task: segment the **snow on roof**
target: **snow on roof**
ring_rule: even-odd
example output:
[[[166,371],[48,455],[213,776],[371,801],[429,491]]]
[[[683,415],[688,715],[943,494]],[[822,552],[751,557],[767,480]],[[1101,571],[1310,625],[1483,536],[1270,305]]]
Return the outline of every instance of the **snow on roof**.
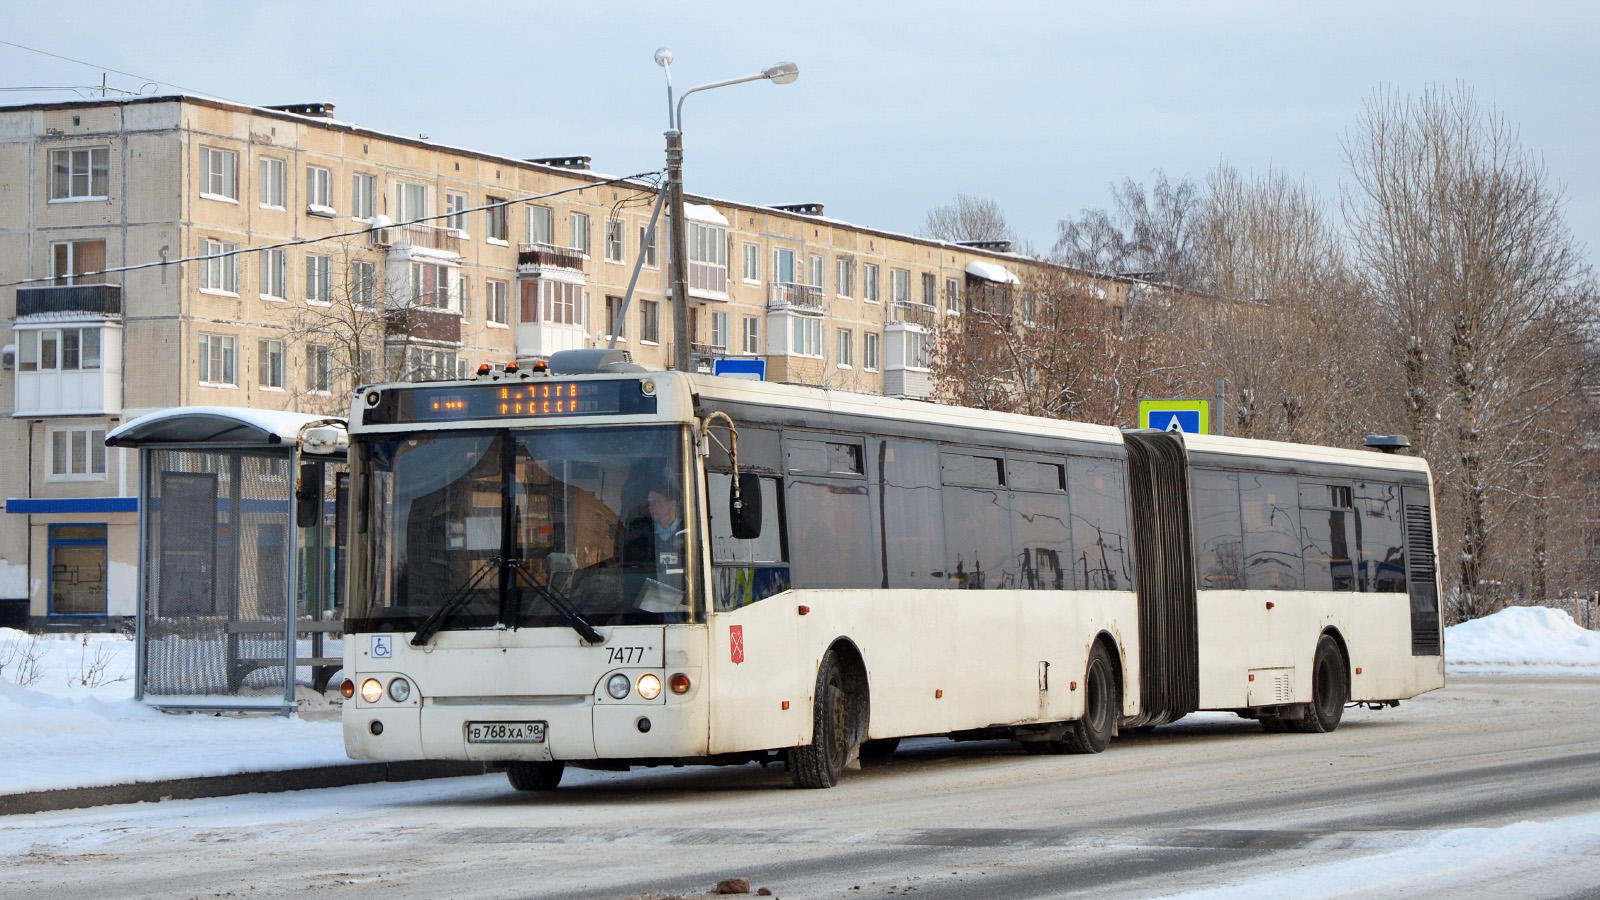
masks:
[[[727,227],[729,224],[728,220],[713,207],[708,205],[685,203],[685,221],[695,221]]]
[[[974,260],[967,263],[964,270],[967,274],[990,281],[1003,284],[1015,284],[1020,283],[1018,277],[1002,266],[978,260]]]
[[[191,406],[166,409],[137,418],[120,426],[106,436],[106,446],[131,447],[159,444],[255,443],[274,444],[293,444],[306,426],[320,424],[345,424],[344,418],[291,412],[234,407]]]

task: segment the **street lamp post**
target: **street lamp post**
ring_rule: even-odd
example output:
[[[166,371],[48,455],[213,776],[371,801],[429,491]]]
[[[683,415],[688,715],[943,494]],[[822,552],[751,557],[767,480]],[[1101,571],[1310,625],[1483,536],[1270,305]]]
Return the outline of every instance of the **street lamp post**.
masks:
[[[692,364],[692,339],[688,298],[688,267],[687,234],[682,175],[682,103],[691,93],[758,80],[769,80],[776,84],[788,84],[798,79],[798,65],[788,62],[780,63],[753,75],[694,86],[683,92],[674,106],[670,68],[674,56],[668,48],[661,48],[656,51],[655,60],[666,72],[669,110],[669,128],[666,132],[666,201],[670,207],[670,228],[669,237],[673,278],[673,330],[674,342],[673,367],[679,371],[690,371]]]

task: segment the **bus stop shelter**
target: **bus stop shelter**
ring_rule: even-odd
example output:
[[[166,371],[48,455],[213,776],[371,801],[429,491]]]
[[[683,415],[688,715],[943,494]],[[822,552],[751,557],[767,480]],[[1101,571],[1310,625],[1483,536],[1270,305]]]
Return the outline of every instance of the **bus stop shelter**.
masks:
[[[296,413],[221,407],[180,407],[140,417],[110,432],[106,445],[140,449],[138,514],[139,586],[135,696],[155,707],[176,710],[264,710],[292,714],[298,691],[322,691],[342,664],[340,641],[343,615],[344,515],[348,493],[347,440],[344,419]]]

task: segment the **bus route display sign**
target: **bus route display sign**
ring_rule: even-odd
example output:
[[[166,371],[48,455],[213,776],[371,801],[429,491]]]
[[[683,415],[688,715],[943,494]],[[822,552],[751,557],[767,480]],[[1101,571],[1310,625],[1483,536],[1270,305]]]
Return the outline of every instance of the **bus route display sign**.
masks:
[[[541,379],[534,381],[391,389],[382,390],[378,403],[365,411],[364,420],[369,424],[396,424],[486,420],[628,415],[649,415],[657,412],[657,397],[645,394],[639,381],[576,381]]]

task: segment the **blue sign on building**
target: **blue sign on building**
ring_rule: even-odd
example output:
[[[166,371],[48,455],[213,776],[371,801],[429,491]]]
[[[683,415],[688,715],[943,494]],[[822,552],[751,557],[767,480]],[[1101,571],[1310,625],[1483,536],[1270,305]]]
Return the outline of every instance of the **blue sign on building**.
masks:
[[[729,359],[725,358],[714,360],[713,374],[720,376],[739,378],[758,381],[764,381],[766,372],[766,361],[762,359]]]

